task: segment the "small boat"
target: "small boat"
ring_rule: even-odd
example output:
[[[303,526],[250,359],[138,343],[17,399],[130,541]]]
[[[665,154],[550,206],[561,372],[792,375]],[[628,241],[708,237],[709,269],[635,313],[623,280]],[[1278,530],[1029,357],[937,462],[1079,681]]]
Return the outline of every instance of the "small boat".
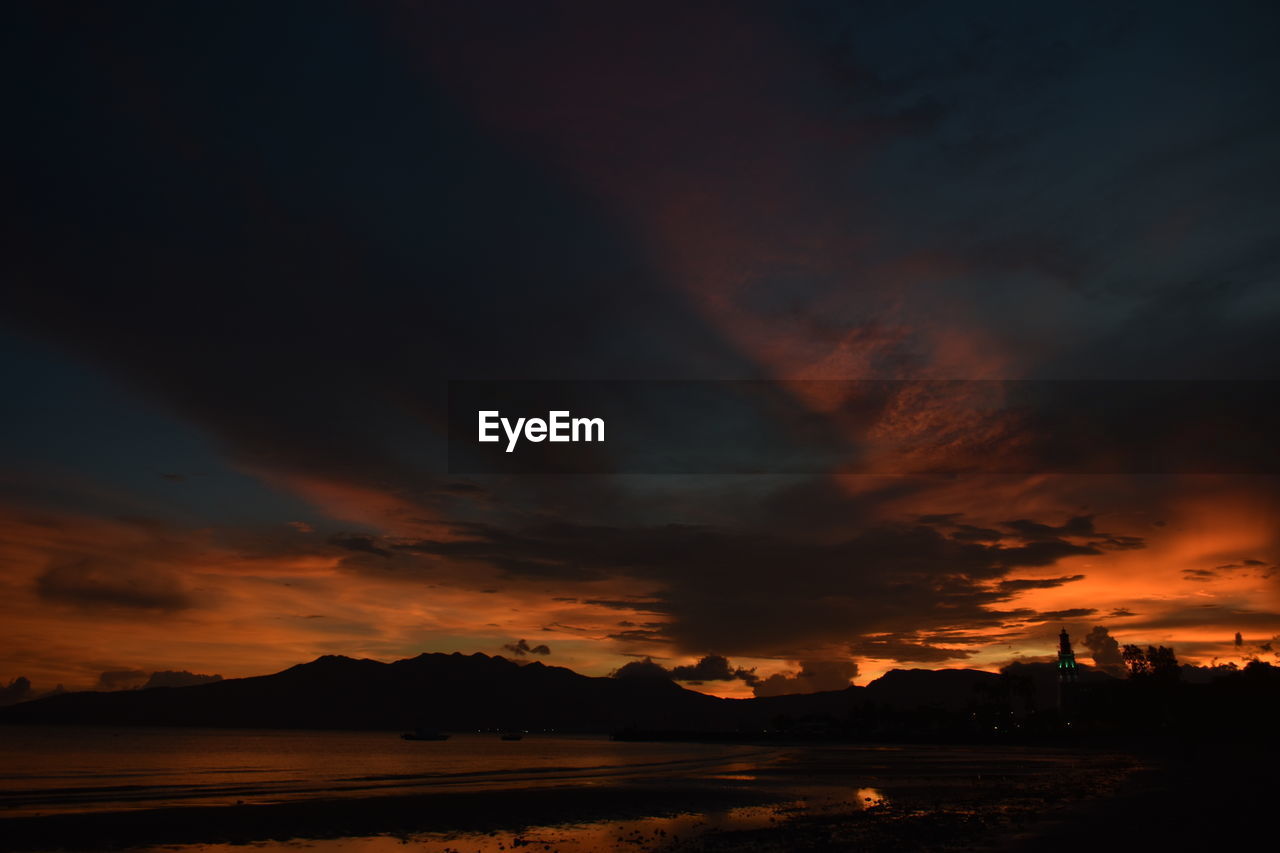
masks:
[[[520,741],[523,737],[523,733],[516,731],[507,731],[509,732],[503,732],[500,736],[501,741]]]
[[[450,735],[433,730],[423,729],[418,729],[412,732],[406,732],[401,735],[402,739],[413,741],[444,741],[449,739]]]

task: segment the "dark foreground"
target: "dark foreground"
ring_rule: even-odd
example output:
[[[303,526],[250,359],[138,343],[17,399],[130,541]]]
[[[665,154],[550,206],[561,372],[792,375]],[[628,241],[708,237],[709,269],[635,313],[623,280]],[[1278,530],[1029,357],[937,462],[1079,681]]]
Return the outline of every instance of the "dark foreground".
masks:
[[[914,747],[873,749],[836,746],[781,747],[746,772],[711,772],[678,778],[649,777],[497,790],[311,799],[206,807],[180,807],[0,818],[0,850],[116,850],[152,848],[233,851],[242,844],[261,849],[360,851],[418,850],[433,853],[512,850],[583,851],[623,849],[640,851],[1047,850],[1197,849],[1242,840],[1265,821],[1264,807],[1273,795],[1266,755],[1253,748],[1208,745],[1130,753],[1081,749]]]

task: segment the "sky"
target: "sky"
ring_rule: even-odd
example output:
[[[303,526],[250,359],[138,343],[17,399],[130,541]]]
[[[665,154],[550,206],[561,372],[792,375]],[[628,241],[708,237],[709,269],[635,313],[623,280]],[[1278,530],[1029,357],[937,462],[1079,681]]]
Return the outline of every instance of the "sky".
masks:
[[[1280,482],[1252,443],[1242,465],[1139,470],[1117,462],[1105,435],[1088,446],[1100,465],[1063,466],[1039,449],[1076,427],[1041,418],[1014,466],[999,465],[1005,431],[960,391],[931,395],[924,380],[1134,383],[1194,380],[1205,392],[1142,426],[1154,444],[1215,424],[1249,433],[1253,397],[1217,409],[1220,382],[1250,380],[1260,414],[1280,370],[1274,331],[1280,318],[1280,53],[1273,48],[1278,11],[1267,3],[290,3],[19,4],[1,38],[11,93],[0,358],[9,400],[0,423],[0,686],[25,676],[37,691],[119,685],[106,672],[262,675],[326,653],[391,660],[430,651],[497,653],[603,675],[649,659],[693,688],[728,696],[835,688],[902,667],[998,667],[1053,654],[1058,630],[1173,647],[1185,663],[1273,659],[1280,628]],[[448,382],[460,380],[760,380],[778,394],[755,418],[812,418],[851,443],[886,435],[922,441],[934,463],[987,454],[981,470],[918,473],[887,462],[791,473],[451,474],[446,443]],[[890,398],[857,419],[817,380],[892,380]]]

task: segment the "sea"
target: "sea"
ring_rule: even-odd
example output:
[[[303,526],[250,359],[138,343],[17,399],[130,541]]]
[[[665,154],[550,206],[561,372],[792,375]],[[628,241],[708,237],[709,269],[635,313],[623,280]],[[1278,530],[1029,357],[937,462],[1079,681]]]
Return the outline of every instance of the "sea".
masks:
[[[524,848],[565,853],[619,850],[660,853],[738,849],[788,850],[798,836],[823,838],[833,825],[874,839],[905,818],[919,822],[940,839],[950,838],[957,814],[969,826],[981,812],[1006,823],[1013,812],[1038,820],[1043,809],[1089,792],[1102,796],[1133,769],[1127,758],[1059,749],[934,746],[616,742],[602,736],[530,732],[516,742],[485,732],[452,733],[447,741],[406,741],[396,732],[0,726],[0,851],[104,850],[149,853],[244,853],[248,851],[313,851],[317,853],[461,853],[506,853]]]
[[[452,733],[447,741],[406,741],[393,732],[0,726],[0,816],[152,808],[179,805],[217,805],[283,801],[288,799],[387,795],[438,790],[475,790],[526,786],[539,783],[584,784],[658,774],[675,776],[746,770],[771,751],[757,747],[714,744],[616,742],[603,735],[526,734],[520,741],[504,741],[496,733]]]

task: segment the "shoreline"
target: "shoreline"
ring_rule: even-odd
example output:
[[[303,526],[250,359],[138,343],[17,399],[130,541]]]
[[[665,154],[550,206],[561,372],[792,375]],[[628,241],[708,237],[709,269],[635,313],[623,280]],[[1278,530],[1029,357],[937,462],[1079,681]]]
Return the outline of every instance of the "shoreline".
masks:
[[[1074,807],[1118,789],[1142,764],[1134,755],[1074,750],[857,750],[805,747],[738,772],[715,771],[699,776],[661,775],[481,790],[421,792],[353,797],[326,797],[270,802],[0,817],[0,851],[127,850],[179,845],[264,845],[328,841],[326,849],[343,850],[341,839],[436,837],[454,839],[461,849],[506,850],[531,831],[564,841],[565,850],[593,849],[573,844],[575,833],[606,831],[609,825],[651,828],[647,841],[631,838],[630,849],[674,851],[842,849],[893,849],[908,836],[926,845],[943,838],[969,837],[973,843],[1004,839],[1044,815],[1047,806]],[[683,833],[679,842],[661,827],[677,816]],[[738,820],[734,811],[755,811],[749,820]]]
[[[234,853],[248,846],[269,851],[312,849],[335,853],[384,853],[409,842],[425,853],[464,850],[491,853],[527,846],[568,853],[624,848],[641,853],[791,853],[834,850],[887,851],[973,850],[988,853],[1076,853],[1080,850],[1185,849],[1246,837],[1265,820],[1269,773],[1254,750],[1190,745],[1179,752],[1144,753],[1070,749],[889,749],[868,751],[833,747],[797,747],[771,759],[733,770],[722,768],[692,774],[658,773],[631,777],[548,782],[488,789],[442,790],[212,805],[192,805],[0,817],[0,851],[200,851]]]
[[[775,804],[785,798],[776,792],[754,791],[744,787],[660,784],[598,785],[564,785],[498,790],[442,792],[405,795],[323,798],[267,803],[173,807],[0,818],[0,851],[7,853],[69,849],[120,850],[161,845],[227,844],[444,832],[465,834],[520,830],[529,827],[634,819],[673,814]]]

